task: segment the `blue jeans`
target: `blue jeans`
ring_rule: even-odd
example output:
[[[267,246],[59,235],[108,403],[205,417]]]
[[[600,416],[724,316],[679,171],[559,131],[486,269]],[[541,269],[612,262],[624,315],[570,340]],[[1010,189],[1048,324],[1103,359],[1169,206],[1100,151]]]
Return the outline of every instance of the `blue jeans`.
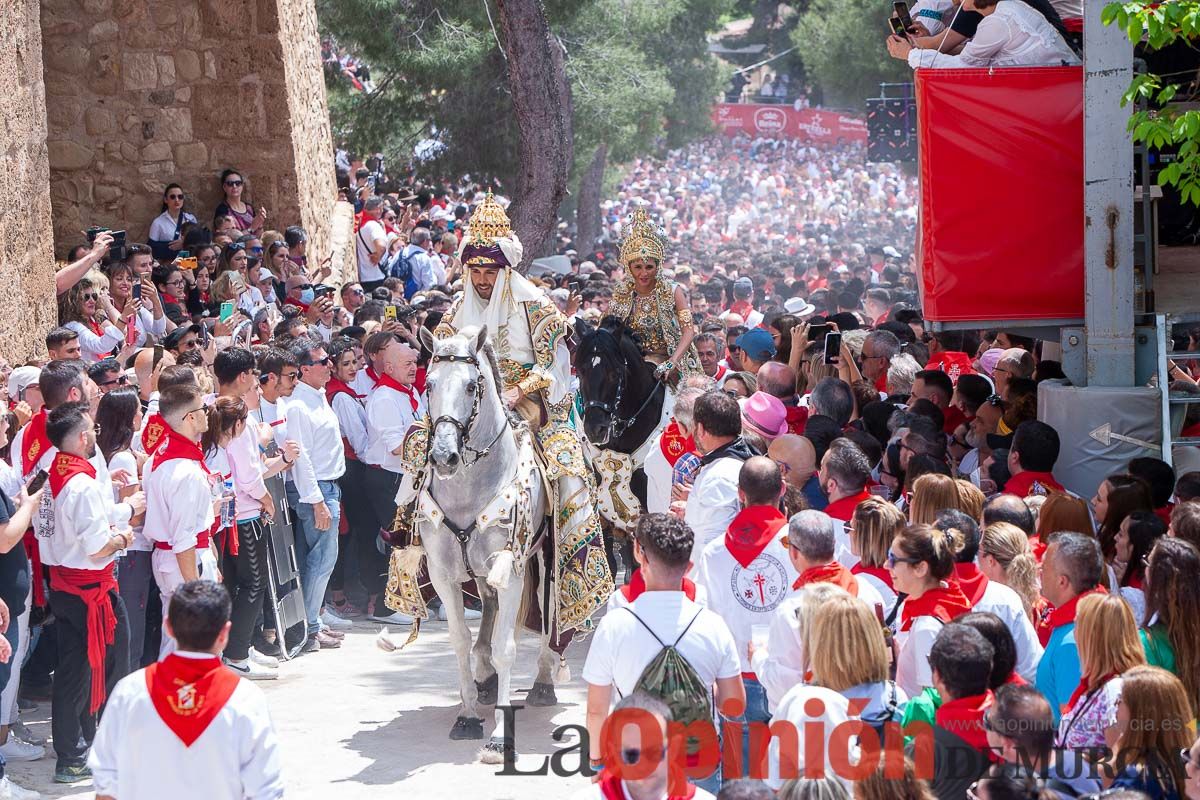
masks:
[[[340,489],[336,481],[317,481],[331,516],[329,528],[321,529],[316,527],[313,506],[300,501],[298,493],[292,481],[287,484],[286,491],[289,504],[294,511],[297,529],[296,544],[301,576],[303,597],[307,619],[307,635],[316,635],[320,629],[319,615],[328,582],[337,561],[340,513]]]
[[[743,777],[751,777],[750,727],[749,723],[758,722],[767,723],[772,719],[768,710],[767,695],[765,689],[757,679],[742,677],[746,698],[746,711],[742,718],[744,722],[742,737],[743,750],[742,761]]]

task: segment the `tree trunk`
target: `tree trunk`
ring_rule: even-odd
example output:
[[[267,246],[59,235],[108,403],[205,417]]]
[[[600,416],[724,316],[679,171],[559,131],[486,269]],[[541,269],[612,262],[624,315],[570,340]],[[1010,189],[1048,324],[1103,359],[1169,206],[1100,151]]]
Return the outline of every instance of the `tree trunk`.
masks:
[[[549,253],[559,208],[566,194],[568,177],[573,160],[573,111],[570,90],[565,74],[562,49],[551,35],[541,0],[497,0],[508,70],[508,79],[519,132],[517,180],[510,217],[525,249],[520,271],[524,272],[533,258]]]
[[[580,255],[581,260],[585,260],[594,252],[601,230],[601,216],[600,207],[603,179],[606,165],[608,145],[603,142],[597,146],[591,162],[581,178],[578,197],[576,248]]]

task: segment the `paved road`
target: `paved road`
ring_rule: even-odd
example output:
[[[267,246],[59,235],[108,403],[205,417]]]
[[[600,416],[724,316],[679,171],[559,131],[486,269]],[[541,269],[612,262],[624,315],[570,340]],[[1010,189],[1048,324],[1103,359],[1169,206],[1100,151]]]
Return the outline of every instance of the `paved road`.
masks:
[[[432,798],[486,797],[490,800],[561,800],[586,783],[584,778],[496,776],[497,767],[477,763],[478,742],[451,741],[446,737],[457,713],[456,669],[445,622],[435,621],[424,624],[418,641],[401,652],[385,653],[374,644],[378,626],[360,623],[348,634],[343,648],[304,656],[292,664],[283,664],[279,681],[263,683],[282,742],[288,798],[352,800],[383,797],[382,788],[402,790],[385,796]],[[542,764],[545,756],[577,740],[573,734],[562,743],[553,742],[549,733],[557,726],[584,723],[585,690],[580,675],[586,644],[568,652],[573,678],[566,687],[558,687],[559,707],[522,709],[517,716],[518,769],[527,770]],[[9,774],[20,784],[55,798],[93,798],[90,782],[65,787],[52,784],[53,752],[38,762],[9,765]],[[536,639],[521,639],[513,687],[529,689],[535,671]],[[49,737],[49,702],[26,719],[38,734]],[[398,635],[408,629],[392,629]]]

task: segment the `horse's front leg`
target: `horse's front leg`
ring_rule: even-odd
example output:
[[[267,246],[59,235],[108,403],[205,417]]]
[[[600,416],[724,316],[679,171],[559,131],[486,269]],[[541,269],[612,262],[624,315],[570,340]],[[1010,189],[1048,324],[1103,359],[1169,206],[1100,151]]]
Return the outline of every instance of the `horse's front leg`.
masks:
[[[511,675],[516,652],[516,632],[517,620],[524,583],[519,580],[511,580],[505,588],[497,591],[498,604],[492,644],[492,659],[497,675],[497,697],[494,715],[495,726],[488,742],[480,756],[482,763],[498,764],[503,762],[506,735],[502,708],[511,704]],[[515,742],[510,739],[506,741],[515,751]],[[506,734],[511,737],[512,731]]]
[[[446,608],[449,633],[458,663],[462,712],[457,718],[448,738],[454,740],[483,738],[483,721],[478,709],[477,690],[471,665],[471,633],[465,621],[462,597],[460,584],[456,580],[430,564],[429,575],[436,592]]]
[[[478,633],[472,650],[474,658],[474,670],[478,692],[478,701],[480,705],[492,705],[496,704],[497,680],[496,669],[492,660],[492,643],[494,635],[494,626],[498,609],[498,600],[496,591],[490,587],[484,578],[477,578],[475,582],[482,604],[482,616]]]

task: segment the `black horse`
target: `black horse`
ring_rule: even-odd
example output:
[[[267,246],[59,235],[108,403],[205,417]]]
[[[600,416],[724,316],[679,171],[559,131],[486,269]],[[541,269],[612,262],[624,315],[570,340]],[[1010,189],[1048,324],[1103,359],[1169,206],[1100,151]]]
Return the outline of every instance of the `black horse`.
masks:
[[[583,431],[591,443],[599,448],[629,455],[639,449],[656,429],[661,417],[666,391],[666,386],[655,378],[653,365],[645,360],[636,335],[616,316],[606,316],[595,330],[581,320],[576,327],[577,346],[575,356],[575,364],[583,410]],[[630,488],[644,509],[646,501],[647,480],[643,469],[637,468],[632,475]],[[614,576],[617,570],[611,526],[605,523],[605,548]],[[632,544],[628,536],[622,544],[625,565],[633,568]]]

